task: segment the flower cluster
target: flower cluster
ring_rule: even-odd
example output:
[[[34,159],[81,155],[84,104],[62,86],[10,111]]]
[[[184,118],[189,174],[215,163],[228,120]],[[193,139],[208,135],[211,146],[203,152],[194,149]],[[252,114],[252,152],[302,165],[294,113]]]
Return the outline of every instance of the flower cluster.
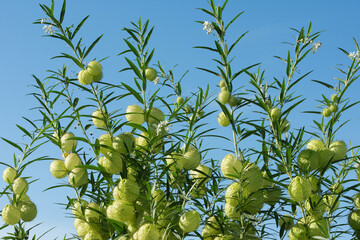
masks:
[[[313,42],[312,52],[314,53],[319,50],[317,49],[321,47],[321,42],[319,41],[314,43]]]
[[[169,129],[168,125],[168,121],[164,120],[166,121],[161,121],[160,123],[156,125],[156,132],[157,136],[164,135],[168,133]]]
[[[356,59],[358,61],[360,61],[360,51],[355,51],[357,52],[350,52],[349,55],[348,55],[351,60]]]
[[[43,28],[44,31],[45,29],[45,33],[52,35],[56,32],[53,30],[53,25],[49,24],[51,25],[47,25],[45,24]],[[42,20],[41,18],[41,22],[42,24],[46,23],[46,20],[48,19],[43,18]]]
[[[207,21],[206,20],[203,24],[204,28],[203,26],[203,30],[207,31],[207,34],[210,34],[214,28],[214,26],[212,25],[213,24]]]

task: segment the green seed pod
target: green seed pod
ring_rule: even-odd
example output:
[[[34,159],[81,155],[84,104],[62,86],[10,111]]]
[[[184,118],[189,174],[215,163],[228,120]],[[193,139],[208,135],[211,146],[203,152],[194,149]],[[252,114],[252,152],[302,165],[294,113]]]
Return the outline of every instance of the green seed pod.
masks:
[[[123,159],[122,155],[118,152],[114,151],[110,151],[103,156],[99,158],[99,163],[103,168],[104,166],[105,171],[110,174],[116,174],[122,171],[123,167]]]
[[[30,202],[26,202],[22,203],[19,209],[20,211],[20,216],[22,220],[26,222],[30,222],[30,221],[34,220],[37,214],[37,210],[36,206],[33,202],[29,201]]]
[[[360,209],[360,193],[358,193],[354,195],[353,198],[354,205],[355,205],[357,209]]]
[[[221,163],[221,171],[225,177],[231,179],[235,179],[239,177],[243,166],[240,160],[235,158],[235,156],[231,154],[227,154],[223,159]]]
[[[324,108],[321,113],[323,116],[324,117],[326,118],[331,116],[332,112],[329,108]]]
[[[8,204],[7,204],[2,211],[2,217],[4,222],[9,225],[14,225],[20,221],[20,211],[15,206]]]
[[[106,123],[109,117],[108,114],[103,111],[103,113],[102,114],[102,111],[98,109],[99,110],[95,110],[92,114],[92,121],[95,126],[99,128],[104,128],[106,127]],[[105,116],[103,116],[103,114],[104,113]]]
[[[313,217],[317,219],[321,218],[323,215],[326,209],[326,205],[322,197],[318,195],[314,194],[312,194],[305,202],[304,206],[306,211]]]
[[[176,100],[177,104],[180,105],[184,102],[184,101],[183,97],[179,96],[178,96]]]
[[[89,74],[93,75],[95,78],[95,76],[99,76],[102,72],[102,67],[100,63],[96,61],[91,61],[87,66],[87,67],[86,71],[87,70]]]
[[[282,195],[282,191],[280,187],[276,186],[273,187],[268,189],[263,190],[263,192],[264,202],[270,205],[274,205],[280,201]]]
[[[319,166],[319,156],[317,152],[313,150],[305,149],[307,150],[302,150],[298,156],[298,164],[301,169],[305,171],[312,171],[318,168]]]
[[[227,88],[227,85],[225,80],[221,80],[219,83],[219,87],[222,88]]]
[[[156,79],[157,75],[157,71],[153,68],[146,68],[145,73],[145,78],[150,81],[154,81]]]
[[[6,183],[11,184],[14,180],[16,176],[17,172],[16,170],[10,167],[6,168],[3,172],[3,179]]]
[[[235,96],[231,95],[229,98],[228,103],[231,107],[236,107],[238,104],[239,103],[239,99]]]
[[[20,177],[14,180],[12,184],[13,192],[18,195],[23,194],[25,194],[27,192],[28,188],[28,183],[24,178],[20,178]]]
[[[230,92],[228,91],[221,91],[218,96],[218,98],[219,102],[220,102],[225,105],[226,104],[228,103],[230,96]]]
[[[76,188],[81,186],[87,183],[88,181],[88,177],[87,170],[83,168],[75,168],[69,173],[68,180],[71,185]]]
[[[197,230],[200,225],[201,221],[201,219],[200,214],[196,211],[189,211],[185,213],[180,217],[179,225],[181,229],[185,232],[192,232]]]
[[[338,95],[336,94],[332,94],[330,98],[332,102],[336,102],[338,99]]]
[[[242,182],[243,190],[249,192],[247,193],[251,193],[255,192],[261,188],[263,182],[263,178],[262,173],[260,169],[256,164],[252,163],[248,163],[243,170],[240,180]]]
[[[143,225],[139,228],[139,229],[137,233],[137,240],[157,240],[160,238],[160,234],[157,226],[153,224],[148,223]]]
[[[184,167],[186,170],[190,170],[195,169],[199,166],[201,159],[201,155],[199,151],[194,147],[190,145],[187,150],[183,155],[184,159]]]
[[[66,169],[64,161],[60,160],[55,160],[51,162],[50,167],[50,172],[55,178],[60,179],[66,177],[68,173],[68,170]]]
[[[308,233],[311,238],[315,238],[315,239],[320,237],[325,238],[329,233],[329,224],[328,219],[325,219],[323,218],[318,220],[316,219],[311,219],[308,224]]]
[[[199,182],[199,183],[201,182],[205,183],[209,181],[209,177],[211,176],[211,170],[208,166],[199,164],[196,169],[192,170],[189,171],[190,177],[195,180]]]
[[[104,154],[104,155],[110,152],[112,147],[113,142],[112,141],[111,135],[109,134],[104,134],[102,135],[98,138],[100,146],[100,153]]]
[[[320,150],[325,148],[325,144],[320,140],[316,139],[312,140],[307,144],[307,149],[313,150],[316,151]]]
[[[294,177],[288,187],[288,192],[291,199],[299,202],[304,201],[310,196],[311,192],[311,185],[309,181],[305,178],[298,176]]]
[[[331,112],[334,113],[338,111],[338,105],[336,104],[332,104],[328,107]]]
[[[91,202],[86,208],[84,214],[86,221],[91,222],[98,222],[100,219],[100,213],[102,210],[102,209],[97,203],[93,202]]]
[[[134,208],[133,204],[130,203],[126,201],[120,200],[116,201],[114,201],[112,205],[108,206],[106,213],[108,218],[118,221],[123,222],[129,225],[135,222],[136,218],[135,208]]]
[[[61,149],[66,152],[70,152],[74,149],[75,149],[77,145],[77,141],[78,140],[70,139],[75,137],[75,135],[73,133],[69,132],[70,133],[65,133],[61,138]]]
[[[65,160],[64,164],[66,169],[69,171],[73,170],[76,167],[80,165],[82,165],[82,163],[80,157],[75,153],[70,153],[65,159]]]
[[[230,124],[230,120],[227,118],[224,112],[221,112],[218,116],[217,120],[220,126],[226,127],[227,126]]]
[[[114,149],[122,154],[128,154],[133,152],[135,145],[135,137],[130,133],[126,132],[119,135],[115,138],[112,144],[112,145]]]
[[[117,200],[125,200],[131,203],[135,201],[136,201],[139,196],[140,192],[140,188],[136,181],[134,181],[127,179],[121,179],[117,187],[119,190],[117,196],[114,195],[114,199]]]
[[[130,105],[127,107],[126,114],[126,118],[129,123],[133,123],[136,124],[141,125],[143,124],[145,120],[144,116],[144,112],[142,108],[140,106],[134,105]]]
[[[80,83],[80,84],[84,85],[91,84],[94,80],[94,76],[90,74],[90,73],[87,69],[85,70],[81,70],[78,74],[78,79]]]
[[[164,121],[165,117],[165,116],[161,110],[153,107],[149,112],[148,114],[149,114],[147,121],[148,123],[153,124],[157,124],[162,121]]]
[[[348,222],[351,228],[355,230],[360,230],[360,210],[355,210],[351,212],[348,217]]]
[[[279,119],[281,115],[281,112],[279,108],[275,107],[276,108],[272,108],[270,112],[270,116],[272,121],[275,121]]]
[[[303,224],[297,223],[295,226],[290,229],[288,237],[289,237],[289,240],[306,240],[308,239],[306,235],[307,234],[307,230],[305,226]]]
[[[343,159],[347,157],[346,156],[347,149],[346,145],[344,141],[336,141],[332,143],[331,143],[329,147],[330,151],[334,154],[333,161],[338,161]]]

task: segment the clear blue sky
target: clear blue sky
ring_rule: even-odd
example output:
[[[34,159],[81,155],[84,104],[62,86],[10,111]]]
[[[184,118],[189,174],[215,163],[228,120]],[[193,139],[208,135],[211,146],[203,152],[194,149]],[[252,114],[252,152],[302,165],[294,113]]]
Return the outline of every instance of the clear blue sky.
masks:
[[[359,30],[360,16],[358,12],[360,5],[359,0],[335,1],[313,1],[309,0],[299,1],[279,0],[275,1],[257,0],[248,1],[230,0],[225,15],[230,18],[240,11],[246,12],[230,30],[228,37],[230,41],[243,32],[249,30],[249,34],[241,42],[236,50],[235,66],[243,67],[262,61],[262,68],[266,69],[268,82],[274,77],[281,77],[285,75],[285,67],[274,55],[285,56],[289,46],[281,43],[287,41],[293,42],[296,34],[288,28],[299,28],[313,22],[313,30],[318,31],[324,30],[319,39],[323,46],[301,66],[301,71],[315,70],[313,74],[300,84],[296,90],[309,100],[298,109],[303,110],[315,110],[315,99],[320,99],[320,93],[328,95],[333,93],[309,81],[315,79],[335,83],[332,77],[341,77],[340,73],[333,68],[340,64],[350,64],[349,59],[336,48],[340,47],[350,52],[355,51],[352,36],[360,40]],[[215,37],[204,32],[201,25],[193,21],[199,20],[204,21],[211,19],[195,8],[203,7],[208,8],[205,0],[186,0],[180,1],[158,0],[154,1],[138,0],[129,1],[109,0],[105,1],[89,0],[69,1],[65,23],[77,23],[87,15],[91,15],[81,33],[87,43],[104,33],[104,37],[93,52],[92,58],[110,57],[103,64],[105,76],[109,82],[126,81],[117,71],[126,66],[124,60],[116,55],[126,48],[122,39],[127,36],[120,29],[129,26],[129,21],[137,21],[139,17],[150,20],[155,29],[150,45],[157,50],[153,60],[159,60],[168,69],[177,64],[176,72],[179,76],[189,69],[189,73],[184,82],[185,95],[189,93],[194,83],[201,86],[211,83],[211,88],[214,92],[219,79],[195,69],[195,67],[214,67],[214,63],[209,59],[216,57],[192,46],[213,44]],[[41,78],[47,77],[45,70],[60,68],[63,62],[49,59],[55,55],[68,49],[59,41],[42,37],[43,33],[42,26],[32,24],[36,19],[45,17],[38,5],[51,1],[2,0],[0,6],[0,27],[2,32],[0,40],[0,62],[2,91],[0,95],[0,104],[2,111],[0,122],[0,136],[10,139],[16,142],[22,142],[21,134],[14,124],[26,125],[21,116],[31,117],[33,112],[28,110],[37,104],[32,96],[25,96],[34,89],[27,87],[33,83],[32,73]],[[23,174],[41,179],[30,186],[29,195],[39,208],[39,213],[34,223],[44,222],[39,230],[44,231],[55,226],[57,227],[45,239],[56,236],[63,237],[64,232],[74,232],[73,219],[65,219],[66,215],[62,207],[54,204],[64,202],[66,194],[72,195],[67,189],[47,192],[41,192],[46,188],[59,182],[48,173],[49,161],[35,166]],[[346,141],[351,140],[355,146],[359,144],[359,130],[360,110],[358,105],[350,113],[344,114],[343,118],[352,120],[337,137]],[[5,143],[0,141],[1,161],[11,163],[14,150]],[[355,101],[359,100],[359,82],[347,94]],[[294,124],[312,124],[304,119],[308,115],[298,114],[292,120]],[[41,154],[55,156],[57,151],[46,153],[44,149]],[[55,0],[57,9],[61,8],[61,1]],[[4,199],[0,199],[0,208],[5,205]],[[1,188],[6,185],[0,183]]]

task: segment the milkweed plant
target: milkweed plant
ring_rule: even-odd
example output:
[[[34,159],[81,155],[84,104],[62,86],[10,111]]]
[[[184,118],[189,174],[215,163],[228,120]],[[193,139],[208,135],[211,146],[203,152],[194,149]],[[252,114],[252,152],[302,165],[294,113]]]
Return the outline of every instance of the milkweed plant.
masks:
[[[276,56],[283,64],[284,71],[267,82],[265,71],[260,63],[251,63],[243,69],[233,63],[237,47],[248,32],[241,33],[234,41],[226,38],[229,31],[237,32],[232,25],[244,12],[237,13],[228,23],[222,18],[228,0],[217,6],[210,0],[207,8],[199,8],[206,16],[207,21],[196,21],[202,29],[214,39],[213,44],[196,46],[199,53],[209,51],[214,55],[214,68],[196,66],[198,71],[203,71],[217,79],[216,87],[198,86],[185,96],[181,82],[187,80],[186,73],[178,77],[172,69],[166,69],[160,60],[155,60],[150,40],[155,29],[147,19],[131,22],[122,29],[127,36],[122,43],[123,51],[119,53],[119,74],[131,74],[131,79],[115,82],[109,80],[101,64],[107,61],[106,56],[94,56],[91,51],[101,43],[102,34],[88,46],[81,31],[88,17],[84,18],[79,24],[65,26],[66,1],[59,10],[53,1],[50,5],[40,4],[44,15],[34,23],[42,26],[49,41],[60,41],[67,49],[52,58],[63,60],[57,69],[49,69],[47,78],[41,79],[34,75],[32,96],[38,103],[34,110],[39,114],[37,119],[26,119],[30,127],[17,126],[27,140],[22,146],[6,138],[1,138],[14,147],[17,155],[12,163],[5,159],[3,175],[5,186],[0,196],[9,200],[1,212],[3,223],[1,229],[7,229],[9,233],[4,239],[27,239],[37,226],[28,228],[29,222],[36,224],[37,208],[41,207],[26,194],[36,179],[22,173],[24,169],[40,161],[47,161],[52,175],[59,184],[46,188],[50,192],[63,187],[67,192],[67,200],[62,206],[74,220],[74,233],[68,233],[64,239],[105,240],[110,239],[132,240],[189,239],[220,240],[251,239],[360,239],[360,198],[359,187],[360,173],[358,149],[349,139],[339,138],[339,133],[348,120],[340,117],[359,103],[348,98],[347,91],[359,77],[360,61],[360,49],[354,38],[356,52],[340,51],[348,56],[348,61],[340,68],[333,84],[317,80],[310,82],[314,87],[330,89],[332,94],[315,96],[318,104],[305,111],[305,116],[312,118],[312,124],[296,128],[292,127],[292,118],[300,105],[308,100],[295,92],[299,83],[308,79],[311,72],[301,73],[302,62],[321,49],[320,32],[314,32],[311,25],[294,30],[297,38],[289,42],[286,56]],[[58,149],[54,156],[32,157],[37,150],[52,145]],[[206,143],[215,139],[218,146],[212,147]],[[222,158],[213,157],[215,151],[221,152]],[[131,105],[124,105],[126,98],[132,101]],[[229,143],[231,148],[220,147]]]

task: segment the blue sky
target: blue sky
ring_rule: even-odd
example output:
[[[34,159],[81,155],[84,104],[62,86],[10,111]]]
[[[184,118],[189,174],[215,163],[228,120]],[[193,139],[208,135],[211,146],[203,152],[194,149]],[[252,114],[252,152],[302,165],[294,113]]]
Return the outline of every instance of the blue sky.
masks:
[[[315,110],[316,99],[320,99],[322,93],[328,96],[333,93],[309,81],[315,79],[335,83],[332,77],[342,77],[335,67],[339,64],[351,64],[349,59],[336,48],[340,47],[350,52],[355,51],[352,37],[360,39],[359,27],[360,19],[358,12],[360,2],[356,0],[338,1],[288,1],[282,0],[274,1],[256,0],[250,1],[230,0],[225,14],[228,19],[240,11],[246,11],[230,30],[227,37],[230,42],[245,31],[249,31],[248,35],[242,40],[235,52],[234,66],[240,69],[251,64],[261,62],[269,82],[274,77],[282,78],[285,74],[284,64],[272,56],[285,56],[290,46],[280,43],[287,41],[293,42],[297,34],[289,29],[308,25],[312,20],[314,31],[324,31],[319,39],[323,45],[316,54],[311,54],[306,62],[301,65],[301,74],[313,69],[315,71],[298,86],[296,90],[308,100],[301,106],[299,110]],[[205,21],[211,19],[195,8],[208,8],[205,0],[188,0],[178,1],[160,0],[152,1],[138,0],[128,1],[110,0],[104,1],[88,0],[68,1],[68,10],[65,22],[69,24],[78,22],[87,15],[91,15],[81,33],[87,44],[104,32],[104,37],[88,59],[109,57],[103,64],[106,79],[111,82],[127,81],[125,76],[116,72],[127,65],[117,54],[126,48],[122,39],[127,36],[121,29],[129,26],[129,21],[137,21],[139,17],[150,20],[150,24],[155,25],[155,30],[149,46],[156,49],[154,60],[159,60],[168,70],[176,64],[175,73],[179,76],[189,69],[189,73],[183,82],[186,96],[194,85],[204,86],[209,83],[212,91],[217,91],[218,78],[195,69],[195,67],[216,68],[211,58],[218,57],[193,47],[199,45],[212,45],[216,37],[206,34],[196,20]],[[29,85],[33,84],[32,73],[42,79],[47,76],[46,69],[58,69],[62,64],[62,60],[49,60],[61,51],[69,51],[60,41],[43,37],[42,26],[32,24],[36,19],[44,17],[38,3],[47,3],[51,1],[3,0],[0,6],[0,25],[2,32],[0,40],[0,57],[2,91],[0,95],[0,104],[3,114],[0,120],[0,136],[22,143],[21,132],[16,128],[16,124],[27,126],[22,116],[31,118],[34,113],[28,110],[37,104],[34,98],[26,95],[34,90]],[[43,162],[24,173],[41,179],[30,186],[29,195],[39,207],[39,214],[35,222],[44,222],[38,229],[42,231],[57,226],[48,237],[57,236],[62,237],[64,232],[74,232],[73,220],[65,218],[66,214],[62,207],[54,204],[66,201],[67,189],[47,192],[41,192],[47,187],[58,182],[51,177],[48,168],[50,162]],[[351,112],[344,114],[343,118],[352,120],[337,137],[346,141],[350,140],[356,145],[360,144],[358,135],[360,115],[359,106],[355,106]],[[5,143],[0,142],[2,153],[1,161],[10,163],[14,150]],[[293,116],[292,122],[296,125],[312,123],[307,114],[299,114]],[[347,94],[355,101],[359,101],[359,85],[357,82]],[[45,151],[41,154],[53,156],[58,153]],[[247,80],[244,76],[238,86],[245,84]],[[55,0],[58,10],[62,1]],[[1,208],[5,203],[4,199],[0,199]]]

